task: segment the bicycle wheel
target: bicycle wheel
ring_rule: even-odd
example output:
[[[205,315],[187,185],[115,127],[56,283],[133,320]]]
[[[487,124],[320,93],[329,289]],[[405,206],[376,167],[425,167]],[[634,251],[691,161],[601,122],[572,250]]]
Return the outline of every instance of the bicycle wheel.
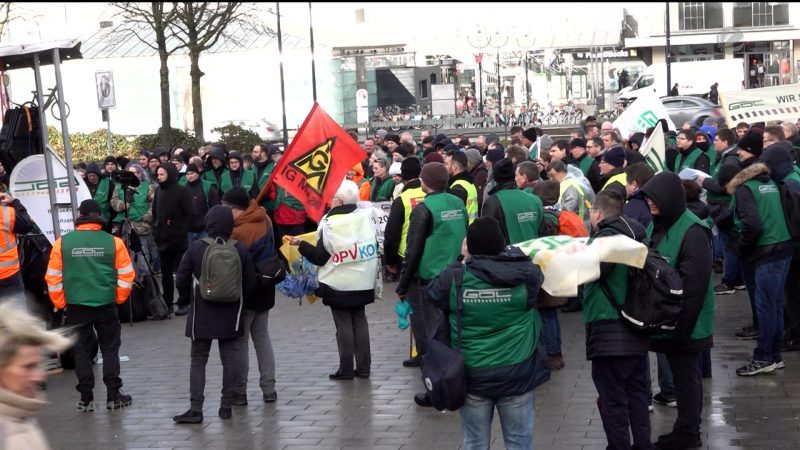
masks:
[[[55,102],[51,105],[50,110],[50,112],[53,117],[56,121],[60,121],[61,119],[59,106],[57,102]],[[65,114],[65,118],[70,116],[70,108],[68,104],[69,103],[64,102]]]
[[[551,125],[556,123],[557,119],[556,115],[554,114],[547,114],[542,120],[543,124],[547,125]]]

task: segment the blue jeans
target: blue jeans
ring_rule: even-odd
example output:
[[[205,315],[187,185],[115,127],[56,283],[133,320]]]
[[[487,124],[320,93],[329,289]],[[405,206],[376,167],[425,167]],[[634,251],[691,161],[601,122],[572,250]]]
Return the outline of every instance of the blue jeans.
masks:
[[[734,251],[729,249],[727,244],[731,240],[726,233],[720,233],[719,237],[724,257],[724,267],[721,282],[729,286],[740,285],[742,280],[740,260],[738,254]]]
[[[532,448],[532,440],[534,421],[534,400],[533,391],[515,396],[494,399],[468,394],[465,403],[459,410],[462,424],[463,444],[463,450],[485,450],[490,448],[491,438],[491,427],[495,407],[497,408],[500,419],[504,442],[507,450],[528,450]]]
[[[753,354],[753,359],[761,361],[772,362],[781,359],[780,352],[783,336],[783,290],[791,258],[787,257],[782,259],[755,265],[756,302],[757,315],[759,319],[759,333],[756,347]]]
[[[658,385],[659,383],[660,392],[662,396],[673,401],[676,398],[676,394],[673,379],[673,375],[669,363],[665,354],[663,353],[657,353]]]
[[[547,352],[550,355],[561,355],[561,341],[560,334],[561,330],[556,308],[539,308],[539,312],[542,320],[542,338],[544,339]]]

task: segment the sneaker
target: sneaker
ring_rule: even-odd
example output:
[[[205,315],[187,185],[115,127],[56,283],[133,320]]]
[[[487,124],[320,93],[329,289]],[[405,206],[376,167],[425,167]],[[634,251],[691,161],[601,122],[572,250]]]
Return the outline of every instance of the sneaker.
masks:
[[[180,415],[173,416],[173,419],[176,423],[181,424],[198,424],[203,422],[203,416],[202,412],[198,411],[194,411],[190,409],[190,410]]]
[[[774,371],[777,367],[777,363],[773,362],[762,361],[754,360],[750,360],[746,365],[736,370],[736,374],[740,376],[753,376],[762,373],[766,373]]]
[[[655,403],[666,406],[676,408],[677,406],[677,401],[674,399],[670,399],[666,397],[661,393],[657,393],[659,394],[654,395],[652,400]]]
[[[420,367],[421,365],[421,357],[419,356],[415,356],[417,357],[407,359],[407,360],[403,361],[403,367]]]
[[[107,397],[107,410],[118,410],[131,405],[132,403],[132,396],[123,394],[118,390],[115,392],[110,392]]]
[[[226,420],[231,419],[232,415],[232,410],[233,409],[229,408],[220,407],[218,411],[218,414],[221,419]]]
[[[651,413],[655,412],[654,411],[654,407],[651,403],[649,406],[648,404],[648,411]]]
[[[776,359],[775,364],[775,369],[785,369],[785,363],[783,359]]]
[[[415,394],[414,399],[415,403],[419,406],[424,407],[431,407],[433,406],[432,402],[429,397],[428,398],[427,392],[425,392],[421,393]]]
[[[714,292],[716,295],[731,295],[736,293],[736,287],[725,284],[721,284],[716,286],[715,285]]]
[[[183,316],[187,314],[188,314],[189,308],[188,306],[179,306],[177,310],[174,312],[175,316]]]
[[[93,412],[95,409],[93,398],[93,393],[81,393],[81,400],[77,404],[77,410],[81,412]]]
[[[736,290],[746,290],[747,288],[745,284],[738,284],[734,286]]]
[[[264,402],[269,403],[276,402],[277,398],[277,392],[273,392],[268,394],[263,394],[262,398]]]
[[[232,400],[232,405],[237,406],[244,406],[248,405],[247,396],[246,394],[237,394],[236,396],[235,394],[233,401]]]
[[[800,340],[793,339],[789,339],[784,341],[781,347],[781,352],[785,352],[800,351]]]
[[[758,338],[758,329],[751,325],[746,327],[739,331],[734,334],[737,339],[744,340],[752,340]]]

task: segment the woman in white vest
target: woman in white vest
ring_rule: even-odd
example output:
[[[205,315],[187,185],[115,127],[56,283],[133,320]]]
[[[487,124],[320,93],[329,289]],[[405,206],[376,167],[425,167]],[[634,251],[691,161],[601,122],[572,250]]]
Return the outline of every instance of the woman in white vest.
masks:
[[[369,378],[371,360],[368,325],[364,307],[374,301],[374,291],[379,261],[377,240],[374,227],[368,210],[357,208],[358,188],[352,181],[344,180],[332,199],[332,208],[320,222],[317,233],[316,247],[294,237],[286,237],[292,245],[299,245],[299,252],[312,263],[320,267],[318,273],[319,287],[316,294],[323,299],[323,303],[331,308],[335,326],[340,361],[338,370],[328,376],[332,380],[351,380],[355,377]]]

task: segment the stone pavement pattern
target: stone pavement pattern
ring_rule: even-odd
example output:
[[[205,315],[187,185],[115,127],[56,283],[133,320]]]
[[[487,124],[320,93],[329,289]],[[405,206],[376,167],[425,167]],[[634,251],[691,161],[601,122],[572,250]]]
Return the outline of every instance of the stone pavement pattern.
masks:
[[[192,448],[203,449],[457,449],[461,444],[459,415],[416,406],[412,395],[423,390],[418,369],[402,368],[401,363],[407,356],[410,334],[397,328],[392,284],[386,284],[387,300],[368,306],[372,356],[371,378],[332,382],[326,375],[336,370],[338,360],[333,323],[329,309],[318,302],[312,305],[278,296],[275,308],[270,311],[270,332],[276,356],[278,402],[269,404],[262,403],[255,356],[251,346],[249,406],[235,407],[233,419],[223,422],[217,415],[221,386],[221,367],[216,345],[209,359],[203,424],[175,425],[171,417],[188,409],[189,339],[184,337],[185,317],[159,322],[145,322],[123,326],[121,354],[131,359],[121,363],[125,391],[134,397],[133,407],[116,413],[101,409],[89,414],[76,412],[75,374],[70,370],[50,378],[47,393],[51,402],[38,418],[54,449]],[[751,378],[736,377],[735,369],[747,361],[756,341],[735,341],[732,333],[749,322],[750,313],[744,293],[717,297],[715,347],[712,352],[713,379],[704,380],[705,398],[702,433],[704,448],[800,449],[800,354],[785,353],[786,369]],[[596,403],[597,395],[591,380],[591,366],[585,359],[584,335],[579,313],[560,314],[566,368],[553,373],[552,379],[535,391],[535,449],[605,449],[606,443]],[[677,410],[656,404],[652,419],[654,437],[670,431]],[[99,365],[96,369],[95,398],[102,402],[106,396]],[[494,416],[492,448],[504,448],[498,418]],[[655,383],[655,358],[651,358]]]

